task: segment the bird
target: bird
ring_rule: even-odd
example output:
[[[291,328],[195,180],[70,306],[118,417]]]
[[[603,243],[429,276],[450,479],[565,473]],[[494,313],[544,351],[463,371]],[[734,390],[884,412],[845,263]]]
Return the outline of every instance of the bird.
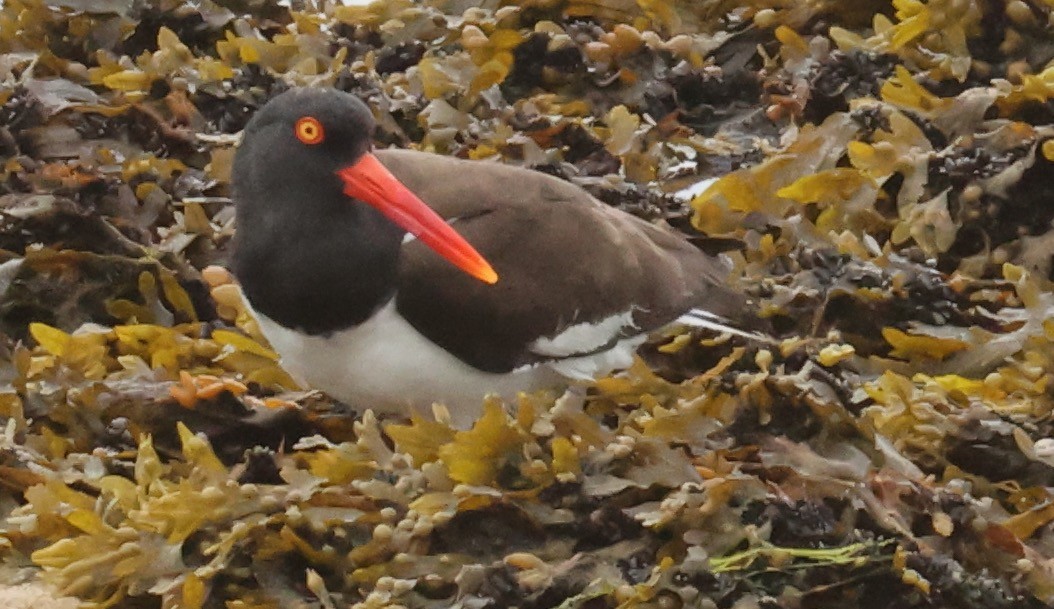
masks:
[[[726,320],[740,318],[753,304],[728,282],[730,266],[725,259],[704,253],[676,230],[637,217],[601,202],[573,183],[535,170],[492,161],[476,161],[406,149],[374,149],[375,118],[364,101],[338,89],[303,87],[282,92],[263,105],[246,125],[233,162],[232,185],[236,225],[231,268],[251,312],[286,370],[301,382],[350,405],[386,412],[431,414],[435,403],[444,404],[454,425],[465,427],[477,418],[488,394],[511,400],[519,393],[571,385],[630,367],[636,350],[649,336],[677,323],[742,333]]]

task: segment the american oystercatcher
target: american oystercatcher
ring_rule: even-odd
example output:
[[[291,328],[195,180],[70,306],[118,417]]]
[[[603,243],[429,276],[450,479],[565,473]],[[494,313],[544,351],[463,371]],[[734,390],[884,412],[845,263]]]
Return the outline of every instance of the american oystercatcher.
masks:
[[[486,393],[505,396],[604,374],[628,366],[637,347],[653,332],[675,322],[724,328],[718,317],[740,317],[747,306],[746,298],[725,286],[726,267],[675,233],[601,203],[579,187],[540,172],[491,162],[470,161],[407,150],[373,150],[374,118],[364,102],[338,90],[294,89],[278,95],[257,112],[246,128],[232,169],[237,224],[233,270],[261,327],[291,374],[349,404],[383,410],[430,409],[434,401],[446,404],[456,424],[465,425],[479,413]]]

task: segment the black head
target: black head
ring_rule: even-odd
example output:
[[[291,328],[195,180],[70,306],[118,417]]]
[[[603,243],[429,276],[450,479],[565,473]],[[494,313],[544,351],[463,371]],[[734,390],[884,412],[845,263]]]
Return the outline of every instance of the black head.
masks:
[[[252,306],[287,327],[300,327],[316,333],[357,323],[395,293],[401,244],[408,231],[466,272],[492,284],[498,279],[490,265],[417,195],[401,184],[371,151],[375,122],[366,104],[350,94],[328,89],[293,89],[272,99],[249,122],[235,156],[232,180],[237,226],[234,245],[234,270]],[[340,302],[330,305],[329,296],[340,296]]]
[[[376,123],[368,107],[356,96],[334,89],[298,88],[284,92],[271,100],[248,122],[243,135],[243,146],[250,152],[264,148],[272,148],[281,152],[286,160],[302,159],[317,168],[324,168],[332,174],[337,168],[353,163],[357,158],[371,149]]]
[[[272,193],[310,190],[319,199],[317,189],[325,187],[339,194],[342,185],[334,175],[338,169],[353,163],[371,150],[375,123],[369,108],[355,96],[333,89],[297,88],[278,95],[259,110],[245,128],[242,141],[237,152],[232,177],[235,193]],[[239,203],[249,203],[248,197],[239,197]]]
[[[399,245],[403,231],[370,207],[353,203],[343,192],[344,185],[337,171],[369,155],[375,123],[367,106],[356,97],[336,90],[303,88],[290,90],[273,98],[249,121],[235,156],[232,182],[236,211],[233,268],[252,306],[287,327],[299,327],[317,333],[349,325],[364,317],[393,291]],[[334,292],[341,300],[332,304],[325,299]]]

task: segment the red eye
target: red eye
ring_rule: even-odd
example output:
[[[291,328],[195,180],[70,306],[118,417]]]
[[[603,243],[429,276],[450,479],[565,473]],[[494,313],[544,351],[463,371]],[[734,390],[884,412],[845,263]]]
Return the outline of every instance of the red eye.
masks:
[[[309,145],[313,145],[321,143],[324,138],[324,131],[320,122],[314,117],[309,116],[300,118],[296,123],[295,128],[296,137],[302,142]]]

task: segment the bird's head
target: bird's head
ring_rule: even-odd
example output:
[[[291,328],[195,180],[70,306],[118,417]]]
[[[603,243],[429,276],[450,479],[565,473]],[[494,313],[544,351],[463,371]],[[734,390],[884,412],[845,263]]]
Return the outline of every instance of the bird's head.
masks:
[[[463,271],[487,283],[495,283],[498,275],[482,256],[414,193],[401,183],[372,153],[372,139],[376,124],[368,107],[357,97],[337,90],[301,88],[284,92],[267,103],[246,126],[234,166],[235,195],[240,199],[239,191],[261,190],[245,187],[245,181],[282,182],[268,190],[270,204],[295,205],[302,196],[311,196],[328,201],[341,198],[349,205],[369,204],[401,229],[412,234]],[[278,198],[276,190],[289,194]],[[318,197],[318,190],[331,190]]]

